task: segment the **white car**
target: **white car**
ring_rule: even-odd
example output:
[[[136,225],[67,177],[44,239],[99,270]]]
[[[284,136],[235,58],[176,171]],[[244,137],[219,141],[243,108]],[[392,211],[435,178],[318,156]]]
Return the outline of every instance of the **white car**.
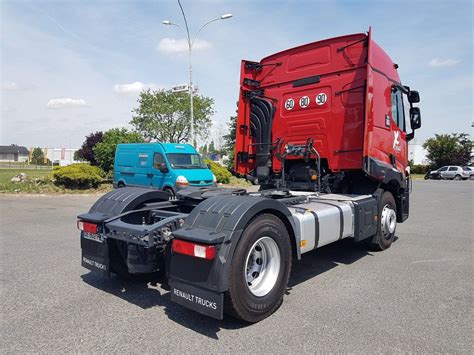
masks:
[[[431,175],[433,179],[437,174],[441,179],[445,179],[464,180],[469,179],[471,175],[471,171],[464,170],[462,167],[458,166],[445,166],[441,168],[434,171],[430,172],[430,177]]]
[[[469,173],[470,180],[474,178],[474,167],[467,166],[463,166],[463,170],[468,173]]]

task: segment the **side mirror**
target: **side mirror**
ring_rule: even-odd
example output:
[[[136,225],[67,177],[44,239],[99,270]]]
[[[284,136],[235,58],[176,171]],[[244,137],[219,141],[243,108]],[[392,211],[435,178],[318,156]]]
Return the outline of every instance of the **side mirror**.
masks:
[[[409,91],[407,98],[408,98],[409,103],[416,103],[420,102],[420,98],[419,93],[420,92],[412,90],[414,91]]]
[[[168,173],[169,171],[168,166],[167,168],[166,164],[162,163],[164,164],[161,164],[159,169],[161,173]]]
[[[414,130],[419,129],[421,126],[421,115],[420,108],[416,107],[412,107],[409,111],[410,115],[410,119],[411,129]]]

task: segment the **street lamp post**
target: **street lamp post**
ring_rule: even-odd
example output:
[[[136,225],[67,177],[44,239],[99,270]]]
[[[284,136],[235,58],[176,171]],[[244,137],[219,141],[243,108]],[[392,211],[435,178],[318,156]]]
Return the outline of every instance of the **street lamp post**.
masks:
[[[197,36],[202,30],[205,27],[211,23],[216,21],[228,19],[232,17],[232,14],[225,14],[217,18],[211,20],[202,25],[198,31],[197,31],[192,40],[190,34],[188,25],[185,13],[183,8],[179,0],[178,1],[179,5],[182,13],[186,29],[185,33],[187,37],[189,57],[189,84],[190,108],[190,138],[189,140],[191,145],[194,145],[194,119],[193,96],[192,68],[192,50],[194,42]],[[170,25],[175,26],[179,28],[184,31],[182,27],[168,20],[161,21],[165,25]]]

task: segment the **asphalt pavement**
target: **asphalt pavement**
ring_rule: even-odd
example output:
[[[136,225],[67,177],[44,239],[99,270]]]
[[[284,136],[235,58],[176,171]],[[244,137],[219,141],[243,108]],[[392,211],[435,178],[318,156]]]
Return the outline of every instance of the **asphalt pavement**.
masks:
[[[1,214],[0,251],[1,290],[0,353],[48,352],[100,352],[225,353],[352,352],[444,352],[473,353],[473,205],[474,181],[414,181],[409,221],[397,226],[397,239],[389,250],[377,253],[369,252],[363,247],[346,240],[324,247],[306,255],[293,269],[289,287],[282,306],[275,314],[259,323],[250,325],[228,317],[222,321],[211,319],[171,303],[169,291],[161,287],[162,279],[147,283],[134,283],[123,281],[117,277],[101,278],[80,266],[79,234],[76,228],[76,216],[89,208],[98,196],[0,196]]]

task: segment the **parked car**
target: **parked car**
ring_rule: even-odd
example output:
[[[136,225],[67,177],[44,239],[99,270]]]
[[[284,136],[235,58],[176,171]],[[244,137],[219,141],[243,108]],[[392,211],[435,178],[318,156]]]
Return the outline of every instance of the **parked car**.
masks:
[[[465,170],[459,166],[445,166],[436,170],[430,171],[425,178],[432,179],[445,179],[464,180],[470,178],[470,172]]]
[[[474,167],[466,166],[464,166],[463,169],[464,171],[469,173],[469,178],[472,179],[474,178]]]
[[[188,144],[164,143],[135,143],[133,144],[119,144],[116,150],[114,168],[114,187],[118,188],[128,186],[140,186],[161,189],[173,195],[180,189],[189,186],[216,186],[216,178],[194,147]]]

